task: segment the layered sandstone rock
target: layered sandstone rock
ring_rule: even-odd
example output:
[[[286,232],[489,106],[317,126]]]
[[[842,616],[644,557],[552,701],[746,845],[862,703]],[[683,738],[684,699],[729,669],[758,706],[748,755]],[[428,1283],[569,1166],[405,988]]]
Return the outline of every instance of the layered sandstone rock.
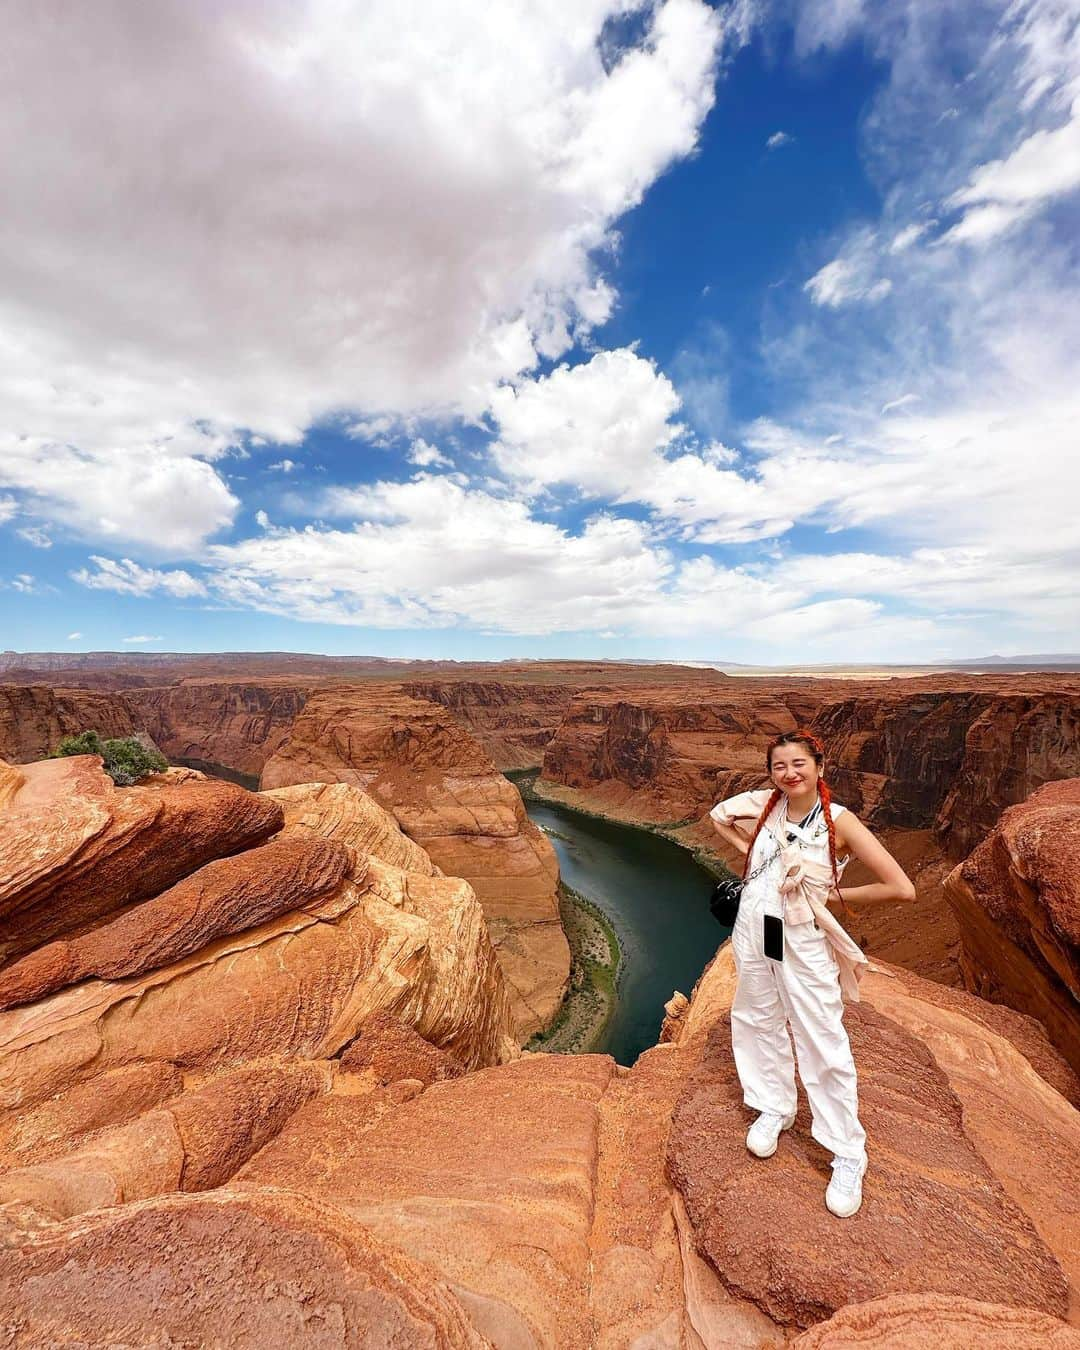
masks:
[[[133,712],[122,695],[63,688],[54,689],[44,685],[21,686],[0,684],[0,758],[17,763],[39,759],[53,750],[64,736],[96,729],[103,738],[127,736],[139,729]]]
[[[0,1178],[0,1289],[10,1343],[150,1343],[155,1334],[209,1335],[222,1345],[311,1344],[328,1328],[337,1344],[641,1347],[782,1346],[802,1327],[806,1346],[1010,1345],[1067,1350],[1078,1338],[1066,1324],[1069,1275],[1075,1279],[1077,1116],[1025,1056],[1055,1068],[1036,1032],[1015,1015],[902,973],[867,975],[864,1004],[850,1011],[872,1159],[862,1214],[845,1224],[823,1209],[827,1156],[809,1140],[804,1114],[767,1163],[748,1156],[742,1142],[748,1118],[731,1077],[726,1018],[735,982],[729,947],[724,947],[681,1012],[675,1037],[622,1071],[605,1056],[535,1056],[465,1074],[392,1016],[371,1017],[340,1062],[274,1057],[214,1073],[185,1089],[131,1078],[124,1086],[148,1104],[137,1118],[99,1129],[76,1150],[34,1158]]]
[[[235,854],[238,818],[277,830],[286,819],[281,804],[226,784],[195,781],[117,790],[92,756],[9,769],[0,778],[7,802],[0,821],[14,898],[32,892],[68,935],[0,966],[0,1141],[0,1200],[57,1219],[178,1189],[220,1186],[309,1098],[335,1090],[336,1079],[360,1072],[361,1051],[379,1040],[380,1023],[356,1040],[373,1014],[392,1014],[398,1057],[408,1051],[413,1072],[424,1061],[431,1079],[514,1056],[505,986],[475,895],[464,880],[436,875],[430,860],[398,831],[389,815],[354,788],[289,790],[291,822],[273,840]],[[190,874],[92,927],[67,926],[81,904],[71,897],[72,862],[109,840],[94,873],[121,876],[141,865],[144,889],[195,860]],[[188,811],[161,808],[171,795],[188,794]],[[187,819],[193,839],[174,838],[174,823]],[[155,838],[162,857],[146,863],[147,838]],[[342,1070],[334,1056],[350,1045],[351,1065]],[[415,873],[383,860],[380,855],[418,864]],[[128,806],[139,828],[119,832]],[[36,834],[22,827],[32,806]],[[215,849],[230,856],[203,861]]]
[[[544,749],[556,731],[574,695],[574,688],[568,683],[549,684],[490,680],[413,681],[403,685],[403,691],[411,696],[436,702],[450,711],[468,727],[500,771],[538,768],[542,761]]]
[[[169,757],[204,761],[256,776],[288,735],[309,694],[311,684],[295,680],[231,681],[188,679],[177,685],[129,693],[126,699],[162,751]]]
[[[350,866],[350,855],[343,845],[308,833],[285,835],[235,857],[212,862],[158,895],[83,934],[45,944],[0,969],[0,1010],[33,1001],[64,987],[93,977],[115,980],[165,966],[203,948],[216,939],[255,926],[337,891]]]
[[[1057,1319],[1037,1311],[930,1294],[891,1296],[844,1308],[826,1322],[802,1334],[792,1344],[795,1350],[960,1350],[1070,1350],[1080,1350],[1080,1333]]]
[[[990,836],[946,880],[946,895],[956,914],[963,944],[961,964],[968,987],[981,995],[1033,1014],[1046,1026],[1053,1041],[1077,1071],[1080,1066],[1080,778],[1041,787],[1023,803],[1007,810]]]
[[[171,1196],[101,1212],[87,1219],[38,1231],[0,1253],[0,1304],[4,1309],[5,1344],[25,1350],[48,1345],[216,1345],[254,1350],[276,1344],[315,1350],[331,1345],[366,1347],[427,1345],[445,1350],[480,1350],[488,1344],[473,1328],[456,1296],[421,1266],[374,1239],[368,1231],[339,1211],[290,1192],[241,1194],[219,1191],[199,1196]]]
[[[257,845],[281,828],[284,819],[278,805],[224,782],[198,781],[177,784],[162,778],[140,787],[118,789],[104,773],[97,756],[78,756],[22,766],[19,789],[9,797],[0,834],[0,960],[13,956],[162,891],[208,861]]]
[[[516,1033],[522,1041],[547,1022],[559,1004],[569,973],[569,949],[559,921],[556,891],[559,870],[551,845],[526,816],[519,795],[461,723],[435,703],[410,697],[385,686],[369,685],[312,694],[285,744],[263,769],[262,784],[267,789],[308,782],[345,783],[361,787],[393,814],[404,832],[424,848],[443,873],[467,879],[479,897],[512,996]]]

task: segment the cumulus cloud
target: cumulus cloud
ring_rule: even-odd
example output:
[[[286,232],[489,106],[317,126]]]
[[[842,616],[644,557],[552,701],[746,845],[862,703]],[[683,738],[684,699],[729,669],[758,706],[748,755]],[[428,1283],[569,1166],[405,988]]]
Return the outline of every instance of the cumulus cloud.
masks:
[[[780,148],[793,142],[794,137],[785,131],[779,130],[769,136],[766,142],[766,146],[768,150],[774,150]]]
[[[611,313],[615,293],[602,271],[615,222],[675,160],[691,152],[710,106],[726,18],[703,0],[662,0],[649,10],[642,42],[604,58],[598,40],[608,19],[627,12],[624,0],[581,0],[572,23],[554,23],[545,7],[495,6],[479,22],[472,4],[319,0],[209,8],[179,3],[74,8],[45,0],[6,25],[7,74],[0,91],[6,202],[0,247],[0,485],[85,536],[184,552],[233,523],[238,505],[218,461],[248,433],[263,441],[293,444],[318,417],[355,415],[357,429],[432,408],[480,414],[490,386],[559,353]]]
[[[129,558],[113,560],[94,554],[91,559],[97,570],[82,568],[72,572],[72,579],[91,589],[107,590],[127,595],[146,596],[156,593],[163,593],[178,599],[188,599],[206,595],[206,586],[198,579],[183,569],[161,570],[143,567]]]
[[[412,444],[407,455],[407,459],[411,464],[421,467],[430,467],[434,466],[451,467],[454,462],[434,446],[419,437]]]
[[[738,472],[735,452],[717,443],[702,448],[686,438],[684,426],[675,420],[682,403],[671,381],[650,362],[626,348],[597,354],[587,363],[556,368],[550,375],[500,388],[491,399],[498,435],[491,452],[499,471],[534,494],[544,489],[564,488],[619,505],[639,503],[651,509],[656,523],[702,543],[733,542],[781,533],[791,526],[797,499],[806,502],[806,486],[771,478],[768,472]]]

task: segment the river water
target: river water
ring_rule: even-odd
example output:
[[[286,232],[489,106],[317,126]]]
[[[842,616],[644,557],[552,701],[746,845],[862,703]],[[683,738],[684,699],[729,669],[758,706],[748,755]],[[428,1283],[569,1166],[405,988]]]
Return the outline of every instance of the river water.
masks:
[[[685,849],[653,833],[582,814],[566,807],[526,796],[525,805],[530,818],[548,834],[557,854],[563,880],[602,909],[616,930],[622,950],[617,1004],[599,1050],[609,1053],[621,1064],[630,1066],[642,1051],[657,1043],[664,1014],[663,1005],[677,988],[687,996],[728,931],[719,927],[709,912],[708,901],[714,880]]]

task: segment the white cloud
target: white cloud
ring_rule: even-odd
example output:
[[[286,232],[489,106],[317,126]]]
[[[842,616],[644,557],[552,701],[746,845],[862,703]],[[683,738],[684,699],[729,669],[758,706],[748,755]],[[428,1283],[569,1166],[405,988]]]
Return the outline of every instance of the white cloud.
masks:
[[[555,369],[550,375],[500,388],[492,398],[492,414],[498,425],[498,438],[491,451],[498,469],[532,493],[560,486],[619,505],[639,503],[651,509],[658,524],[704,543],[732,542],[772,535],[790,528],[798,505],[814,506],[820,498],[812,486],[772,477],[768,471],[741,474],[735,467],[736,453],[719,444],[701,449],[686,439],[682,425],[673,420],[682,405],[673,384],[650,362],[626,348],[596,354],[588,363]]]
[[[35,547],[42,549],[52,548],[52,541],[43,528],[36,526],[28,526],[17,531],[18,536]]]
[[[10,583],[11,588],[18,592],[25,594],[31,594],[38,593],[42,588],[33,575],[26,573],[18,573]]]
[[[291,445],[321,416],[352,417],[355,435],[386,435],[399,417],[440,409],[478,415],[492,385],[560,352],[610,314],[615,294],[602,273],[615,222],[673,162],[693,151],[713,95],[714,75],[728,19],[703,0],[662,0],[649,10],[645,40],[605,65],[597,41],[607,19],[627,12],[625,0],[580,0],[569,22],[542,6],[476,6],[415,0],[314,0],[235,7],[158,4],[133,23],[129,6],[75,8],[45,0],[5,26],[6,77],[0,87],[0,130],[6,189],[0,253],[0,485],[87,538],[140,542],[163,553],[189,551],[233,521],[238,504],[215,460],[244,437]]]
[[[113,560],[94,554],[91,559],[98,570],[79,569],[71,573],[73,579],[86,587],[137,596],[146,596],[156,593],[163,593],[178,599],[187,599],[204,596],[207,589],[202,581],[181,569],[167,571],[143,567],[130,559]]]
[[[911,223],[899,230],[893,237],[889,246],[889,253],[898,254],[908,249],[930,229],[938,223],[935,218]]]
[[[780,148],[793,142],[794,137],[782,130],[781,129],[769,136],[766,142],[767,149],[772,150]]]
[[[288,458],[283,458],[282,460],[269,464],[267,467],[269,471],[279,471],[286,474],[292,473],[297,467],[296,461]]]
[[[133,635],[122,638],[121,641],[128,644],[159,642],[163,640],[163,635]]]
[[[0,496],[0,524],[5,523],[13,517],[18,511],[18,504],[15,499],[9,496]]]
[[[909,406],[915,403],[919,402],[919,395],[912,393],[906,393],[896,398],[889,400],[883,404],[879,412],[883,416],[889,413]]]
[[[1080,101],[1079,97],[1072,106],[1070,118],[1054,130],[1042,129],[1032,132],[1007,157],[979,165],[966,186],[952,195],[947,204],[953,208],[971,208],[945,236],[943,242],[985,242],[1015,226],[1056,198],[1080,188]]]
[[[491,397],[491,411],[498,424],[498,439],[492,451],[497,467],[511,478],[535,487],[571,483],[589,496],[617,496],[655,470],[658,451],[669,445],[682,429],[671,421],[681,403],[672,383],[649,362],[626,348],[597,353],[588,363],[557,368],[550,375],[498,388]]]
[[[451,467],[454,462],[434,446],[419,437],[412,444],[407,455],[408,462],[420,467],[430,467],[434,466]]]
[[[69,633],[66,640],[71,641],[83,639],[83,633],[76,631],[75,632]]]
[[[88,536],[120,542],[135,542],[164,552],[184,552],[196,549],[205,537],[229,525],[240,503],[213,466],[201,459],[175,453],[166,444],[150,443],[135,449],[86,451],[38,438],[4,442],[0,436],[0,481],[23,492],[22,505],[25,511],[38,510]]]
[[[853,302],[875,303],[885,298],[892,291],[892,281],[888,278],[873,278],[867,271],[863,257],[854,256],[837,258],[828,263],[805,282],[803,290],[808,293],[815,304],[835,308]]]
[[[600,611],[621,623],[660,586],[672,566],[664,550],[650,547],[648,530],[639,523],[606,516],[593,517],[578,536],[533,517],[524,503],[464,488],[445,476],[421,475],[409,483],[380,483],[341,494],[340,508],[362,518],[353,529],[277,529],[234,545],[210,547],[215,592],[230,603],[310,620],[381,627],[447,627],[465,622],[486,630],[519,633],[592,629]]]

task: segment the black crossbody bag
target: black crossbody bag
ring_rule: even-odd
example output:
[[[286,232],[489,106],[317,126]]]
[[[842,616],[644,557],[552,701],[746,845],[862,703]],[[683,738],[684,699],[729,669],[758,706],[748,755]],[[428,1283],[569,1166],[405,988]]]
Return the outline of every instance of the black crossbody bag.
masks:
[[[722,926],[733,928],[736,920],[744,886],[762,874],[779,854],[779,849],[743,879],[734,875],[720,880],[715,885],[710,897],[710,913]]]
[[[724,927],[733,928],[736,920],[744,886],[761,875],[780,853],[779,846],[776,851],[745,878],[740,878],[734,875],[719,880],[715,885],[710,897],[710,913]],[[807,828],[822,811],[820,799],[800,824],[800,828]],[[790,843],[795,836],[789,836]]]

